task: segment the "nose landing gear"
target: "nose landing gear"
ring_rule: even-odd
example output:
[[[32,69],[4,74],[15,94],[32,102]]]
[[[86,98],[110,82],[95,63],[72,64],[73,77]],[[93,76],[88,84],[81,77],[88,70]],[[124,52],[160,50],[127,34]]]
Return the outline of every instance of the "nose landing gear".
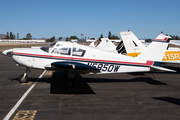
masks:
[[[21,74],[19,77],[19,82],[22,83],[27,83],[28,81],[28,73],[31,71],[29,70],[31,69],[27,68],[25,73]]]

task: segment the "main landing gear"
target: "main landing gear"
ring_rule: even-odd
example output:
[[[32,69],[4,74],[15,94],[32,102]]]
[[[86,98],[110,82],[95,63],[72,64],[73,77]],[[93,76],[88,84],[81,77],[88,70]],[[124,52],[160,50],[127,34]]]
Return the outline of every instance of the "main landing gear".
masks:
[[[70,88],[74,87],[75,83],[75,71],[69,71],[68,73],[64,73],[63,75],[64,79],[64,82],[65,86]]]
[[[28,81],[28,73],[31,71],[29,70],[31,69],[27,68],[25,73],[21,74],[19,77],[19,82],[22,83],[27,83]]]

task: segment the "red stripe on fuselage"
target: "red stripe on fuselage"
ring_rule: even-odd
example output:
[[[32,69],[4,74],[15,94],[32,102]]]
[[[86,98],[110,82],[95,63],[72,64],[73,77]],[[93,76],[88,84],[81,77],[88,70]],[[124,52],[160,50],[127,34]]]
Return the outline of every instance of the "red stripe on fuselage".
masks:
[[[80,60],[91,61],[100,62],[104,62],[117,63],[127,64],[138,65],[146,65],[150,66],[154,64],[154,61],[146,61],[146,63],[138,63],[130,62],[118,61],[104,60],[91,59],[87,59],[81,58],[82,59],[79,58],[71,58],[75,60],[79,60],[80,59]]]
[[[23,53],[13,52],[13,54],[25,55],[32,56],[47,57],[50,57],[50,55],[43,55],[35,54]]]
[[[33,56],[40,57],[55,58],[67,59],[72,60],[80,60],[87,61],[98,62],[102,62],[115,63],[126,64],[135,65],[139,65],[152,66],[154,63],[154,61],[146,61],[146,63],[141,63],[129,62],[119,61],[105,60],[92,59],[80,58],[69,57],[59,56],[55,56],[45,55],[35,54],[23,53],[13,52],[13,54],[17,54],[22,55],[32,56],[33,58]]]

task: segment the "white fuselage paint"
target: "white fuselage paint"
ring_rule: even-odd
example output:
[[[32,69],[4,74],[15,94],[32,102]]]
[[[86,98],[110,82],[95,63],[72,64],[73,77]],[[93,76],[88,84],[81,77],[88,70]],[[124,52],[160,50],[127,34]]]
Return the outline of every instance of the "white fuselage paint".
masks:
[[[100,69],[101,73],[120,73],[135,72],[150,71],[150,67],[153,63],[153,61],[148,61],[130,57],[106,51],[101,50],[99,49],[81,45],[77,44],[62,42],[57,42],[56,44],[62,44],[63,46],[71,48],[71,50],[70,55],[56,54],[52,52],[55,48],[59,48],[55,46],[49,52],[45,52],[42,50],[38,48],[24,48],[17,48],[13,49],[13,54],[12,58],[20,65],[31,68],[41,69],[45,69],[45,66],[52,65],[50,64],[54,62],[67,61],[83,63],[90,66],[93,66]],[[83,57],[77,56],[73,56],[73,55],[72,51],[73,47],[79,48],[84,50],[86,51]]]

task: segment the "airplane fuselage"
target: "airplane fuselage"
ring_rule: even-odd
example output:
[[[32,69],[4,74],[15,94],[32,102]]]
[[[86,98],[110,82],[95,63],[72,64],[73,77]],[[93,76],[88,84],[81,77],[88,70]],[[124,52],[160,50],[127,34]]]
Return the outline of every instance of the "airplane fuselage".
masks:
[[[41,49],[37,48],[24,48],[26,49],[21,48],[17,48],[13,49],[13,55],[12,57],[19,65],[31,68],[41,69],[45,69],[46,66],[51,66],[51,63],[57,62],[61,62],[65,61],[81,63],[100,69],[100,73],[120,73],[133,72],[150,71],[150,67],[147,67],[153,65],[154,62],[152,61],[141,60],[127,56],[122,55],[106,51],[101,50],[96,48],[89,47],[77,44],[69,43],[65,43],[57,42],[57,44],[47,52]]]

